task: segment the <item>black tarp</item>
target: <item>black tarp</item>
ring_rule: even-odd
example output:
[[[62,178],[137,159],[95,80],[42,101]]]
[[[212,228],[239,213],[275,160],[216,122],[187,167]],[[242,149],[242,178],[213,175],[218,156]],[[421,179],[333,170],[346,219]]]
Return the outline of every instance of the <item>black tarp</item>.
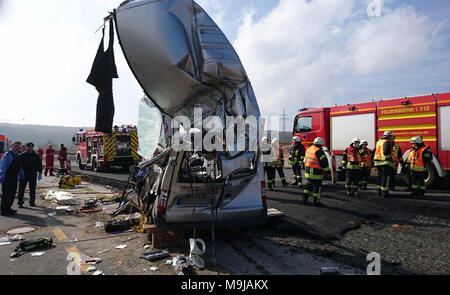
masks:
[[[89,76],[86,82],[96,87],[99,94],[97,102],[96,119],[95,130],[101,132],[111,133],[113,128],[113,120],[115,111],[113,97],[113,78],[118,78],[117,70],[114,57],[114,52],[113,48],[114,42],[114,30],[112,18],[109,22],[109,45],[106,51],[104,49],[104,43],[105,27],[103,27],[102,32],[103,35]]]

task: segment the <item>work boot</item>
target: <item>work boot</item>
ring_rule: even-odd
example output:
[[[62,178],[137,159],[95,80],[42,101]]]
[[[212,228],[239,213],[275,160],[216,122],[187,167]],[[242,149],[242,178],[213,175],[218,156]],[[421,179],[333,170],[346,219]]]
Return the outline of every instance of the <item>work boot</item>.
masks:
[[[296,179],[295,181],[290,184],[290,185],[294,186],[298,185],[298,181]]]
[[[322,203],[318,199],[314,198],[313,205],[316,207],[324,207]]]
[[[308,194],[304,194],[303,199],[303,203],[307,204],[309,197],[309,195]]]
[[[19,204],[18,207],[19,208],[24,208],[23,204]]]
[[[34,203],[30,203],[31,208],[32,207],[36,207],[37,205]]]

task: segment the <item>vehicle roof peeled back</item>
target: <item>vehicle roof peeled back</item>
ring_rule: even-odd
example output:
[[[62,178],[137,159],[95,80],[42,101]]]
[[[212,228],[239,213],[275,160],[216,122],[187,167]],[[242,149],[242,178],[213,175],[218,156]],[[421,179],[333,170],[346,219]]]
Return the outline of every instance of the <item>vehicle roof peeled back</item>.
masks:
[[[172,119],[178,116],[189,117],[192,126],[182,126],[185,131],[184,143],[189,142],[191,136],[200,134],[203,138],[208,131],[203,125],[193,133],[194,109],[201,109],[202,122],[213,116],[219,118],[223,126],[228,128],[226,117],[260,119],[260,110],[252,86],[238,55],[223,33],[210,17],[198,4],[191,0],[136,0],[123,2],[112,14],[122,50],[130,68],[143,89],[146,96],[160,112]],[[147,207],[154,220],[163,219],[163,223],[177,223],[190,222],[193,217],[191,203],[195,209],[196,204],[191,199],[199,198],[201,204],[218,204],[217,208],[229,214],[219,214],[219,219],[241,221],[256,216],[259,223],[265,216],[265,210],[263,206],[261,181],[263,177],[258,150],[250,148],[259,146],[258,135],[260,127],[258,121],[255,125],[249,124],[243,135],[233,132],[224,134],[223,143],[227,150],[205,152],[201,150],[181,152],[173,145],[182,144],[175,141],[166,146],[166,150],[158,150],[156,144],[152,143],[156,150],[155,155],[164,153],[164,161],[151,159],[141,164],[137,175],[146,175],[140,183],[147,188],[140,187],[136,192],[143,192],[142,198],[151,195],[152,204]],[[157,124],[147,122],[139,136],[152,136],[156,138],[164,132]],[[236,121],[230,126],[238,130]],[[153,154],[153,150],[147,150],[145,154]],[[205,220],[210,221],[209,212]],[[151,112],[141,111],[141,115]],[[200,212],[198,220],[203,220]]]

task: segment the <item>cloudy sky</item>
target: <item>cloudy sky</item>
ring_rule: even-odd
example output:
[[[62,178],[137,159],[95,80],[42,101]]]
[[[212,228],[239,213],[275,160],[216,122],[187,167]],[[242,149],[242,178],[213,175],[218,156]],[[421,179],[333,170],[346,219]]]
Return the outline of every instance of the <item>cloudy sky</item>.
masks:
[[[213,17],[233,44],[239,54],[253,84],[263,115],[279,115],[284,107],[291,118],[299,108],[328,106],[372,100],[450,91],[450,1],[445,0],[247,0],[198,0],[199,4]],[[0,91],[1,95],[0,122],[73,126],[94,126],[97,91],[86,82],[101,36],[100,31],[96,32],[108,11],[118,6],[124,0],[0,0]],[[143,93],[126,64],[119,47],[116,45],[116,58],[120,79],[115,80],[114,88],[116,109],[115,124],[137,123],[138,102]],[[368,14],[367,6],[374,8]]]

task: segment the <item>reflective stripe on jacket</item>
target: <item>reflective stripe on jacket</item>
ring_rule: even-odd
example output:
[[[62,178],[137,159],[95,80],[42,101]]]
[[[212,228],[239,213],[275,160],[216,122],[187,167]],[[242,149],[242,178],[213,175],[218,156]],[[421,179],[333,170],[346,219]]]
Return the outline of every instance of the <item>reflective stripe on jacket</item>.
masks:
[[[321,169],[320,162],[316,155],[316,152],[320,150],[320,148],[316,146],[313,145],[307,149],[305,157],[305,166],[317,169]]]
[[[361,157],[358,151],[358,150],[351,146],[350,146],[345,150],[344,157],[342,163],[342,164],[346,166],[347,169],[361,169]]]
[[[410,167],[412,171],[421,172],[425,171],[424,153],[429,147],[425,145],[417,150],[413,148],[412,148],[408,157],[408,163],[410,163]]]
[[[377,143],[374,158],[375,166],[379,166],[386,165],[390,166],[395,169],[396,164],[393,162],[392,157],[392,150],[391,148],[391,153],[389,155],[385,155],[384,150],[384,148],[385,144],[389,144],[389,142],[385,139],[380,139]]]

